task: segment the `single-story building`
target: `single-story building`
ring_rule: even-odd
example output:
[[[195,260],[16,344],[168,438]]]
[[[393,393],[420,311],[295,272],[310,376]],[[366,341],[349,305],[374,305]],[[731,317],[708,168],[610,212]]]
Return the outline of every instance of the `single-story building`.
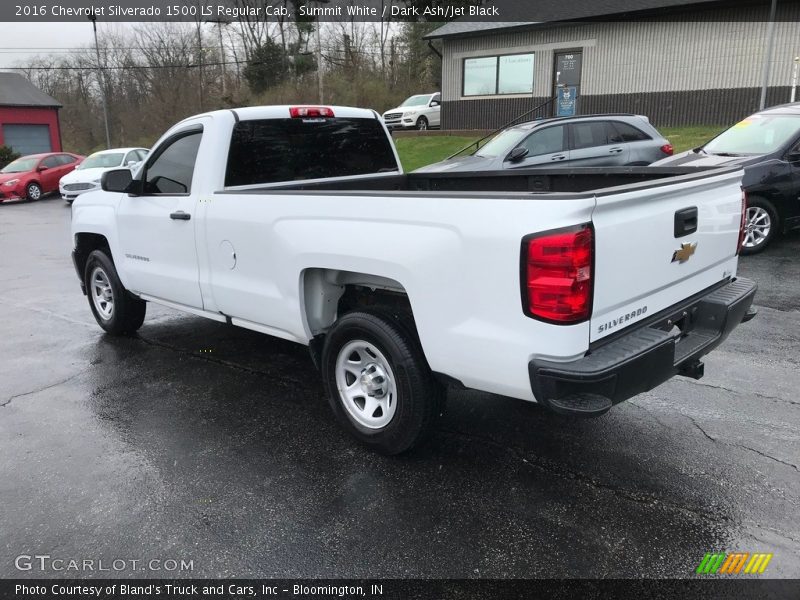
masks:
[[[6,145],[22,155],[49,152],[62,152],[60,125],[58,111],[61,105],[58,101],[41,91],[28,80],[18,73],[0,72],[0,145]]]
[[[526,117],[617,112],[644,114],[656,125],[730,124],[758,109],[766,55],[769,67],[767,106],[789,102],[795,57],[800,54],[800,0],[778,0],[776,18],[770,22],[770,0],[598,0],[589,3],[572,0],[539,0],[529,3],[521,14],[535,18],[537,22],[488,22],[452,21],[428,34],[427,38],[442,40],[442,97],[441,120],[443,129],[478,129],[499,127],[535,107],[546,104]]]

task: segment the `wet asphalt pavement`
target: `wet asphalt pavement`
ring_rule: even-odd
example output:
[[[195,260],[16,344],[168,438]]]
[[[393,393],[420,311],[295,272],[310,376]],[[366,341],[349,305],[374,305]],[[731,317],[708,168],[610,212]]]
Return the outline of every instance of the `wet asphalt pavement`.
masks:
[[[445,421],[431,443],[409,455],[389,459],[365,451],[340,430],[332,417],[319,379],[304,347],[151,305],[138,338],[114,338],[102,335],[81,292],[70,260],[69,209],[60,199],[0,206],[0,533],[0,576],[91,576],[93,572],[16,571],[15,556],[41,554],[64,559],[193,560],[193,572],[121,570],[122,576],[261,577],[690,577],[706,551],[774,552],[767,575],[800,578],[800,235],[792,234],[763,254],[741,260],[739,273],[759,281],[759,317],[737,329],[724,345],[707,357],[703,380],[677,379],[617,407],[601,419],[573,421],[549,414],[532,404],[470,391],[450,391]]]

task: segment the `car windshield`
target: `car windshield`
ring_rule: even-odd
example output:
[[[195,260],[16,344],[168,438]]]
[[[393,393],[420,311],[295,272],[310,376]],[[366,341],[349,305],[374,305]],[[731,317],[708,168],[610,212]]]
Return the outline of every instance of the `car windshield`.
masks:
[[[482,147],[473,154],[476,156],[491,158],[499,156],[504,156],[514,148],[529,131],[521,129],[507,129],[498,134]]]
[[[30,171],[34,169],[39,159],[35,158],[20,158],[10,163],[0,171],[0,173],[17,173]]]
[[[81,170],[93,168],[107,168],[120,166],[123,157],[123,153],[96,153],[86,158],[77,168],[77,169]]]
[[[399,107],[422,106],[427,104],[431,97],[430,95],[416,95],[406,99]]]
[[[728,155],[753,155],[768,154],[776,151],[787,142],[796,137],[800,131],[800,115],[753,115],[736,124],[705,145],[702,149],[709,154]]]

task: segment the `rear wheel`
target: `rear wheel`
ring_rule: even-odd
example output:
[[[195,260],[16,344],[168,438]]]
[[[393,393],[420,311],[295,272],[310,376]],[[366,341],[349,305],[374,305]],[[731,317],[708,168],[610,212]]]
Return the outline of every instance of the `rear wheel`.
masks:
[[[134,334],[142,325],[146,311],[146,302],[130,294],[123,286],[118,276],[112,260],[102,250],[95,250],[88,257],[84,272],[84,281],[88,299],[93,315],[100,326],[107,332],[114,335]]]
[[[758,253],[765,249],[778,233],[779,225],[779,218],[773,204],[764,198],[754,197],[748,198],[745,223],[745,233],[741,253],[747,255]]]
[[[26,198],[30,201],[35,201],[40,199],[42,195],[42,189],[38,183],[30,183],[26,188]]]
[[[423,116],[421,116],[417,119],[416,124],[416,129],[419,130],[427,130],[429,126],[427,118]]]
[[[322,371],[333,412],[351,435],[372,449],[385,454],[399,454],[419,444],[432,430],[444,407],[444,390],[435,380],[425,359],[418,341],[409,327],[390,316],[375,312],[359,312],[347,313],[337,321],[326,337],[322,353]]]

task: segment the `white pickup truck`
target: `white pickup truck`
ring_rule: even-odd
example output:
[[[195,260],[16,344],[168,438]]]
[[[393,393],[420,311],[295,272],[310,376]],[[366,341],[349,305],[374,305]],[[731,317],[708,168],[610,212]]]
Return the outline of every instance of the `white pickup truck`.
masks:
[[[677,374],[702,377],[701,357],[722,342],[739,323],[751,319],[755,283],[736,277],[745,203],[739,169],[655,168],[646,167],[528,170],[508,172],[404,174],[386,127],[375,111],[344,107],[271,106],[216,111],[183,120],[162,136],[136,174],[125,168],[104,173],[101,190],[80,195],[73,207],[74,264],[97,323],[110,334],[132,334],[142,325],[148,301],[307,345],[327,387],[334,413],[354,436],[379,452],[397,453],[411,448],[429,432],[443,410],[446,385],[458,385],[539,403],[566,415],[595,416]]]

